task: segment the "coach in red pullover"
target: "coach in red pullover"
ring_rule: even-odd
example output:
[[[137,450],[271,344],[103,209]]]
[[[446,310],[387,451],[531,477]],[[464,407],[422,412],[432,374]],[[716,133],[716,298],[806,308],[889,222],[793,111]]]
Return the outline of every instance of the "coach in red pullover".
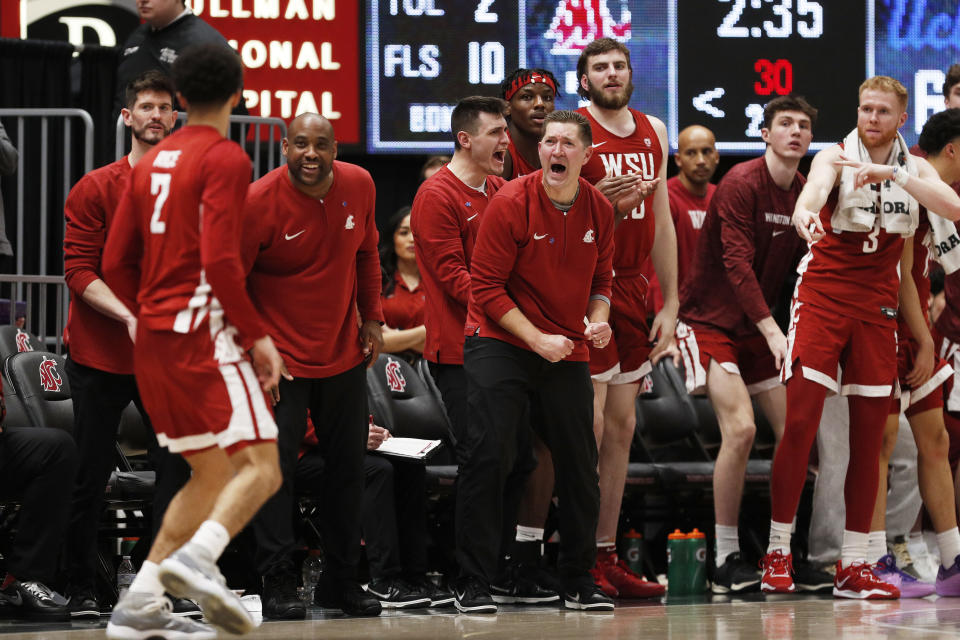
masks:
[[[557,493],[564,507],[560,525],[561,549],[559,562],[565,606],[576,609],[613,609],[613,602],[597,588],[589,574],[596,552],[594,537],[599,507],[596,442],[592,432],[593,408],[587,340],[600,349],[608,344],[611,332],[607,323],[612,279],[613,209],[602,194],[579,176],[581,166],[590,157],[592,137],[584,116],[568,111],[556,111],[547,116],[540,148],[542,170],[506,184],[492,201],[480,230],[471,270],[473,295],[469,306],[463,362],[468,382],[469,434],[476,444],[459,470],[456,518],[457,555],[462,575],[454,589],[460,611],[496,612],[488,586],[497,568],[499,534],[503,519],[516,517],[501,510],[504,485],[516,459],[529,449],[527,402],[544,418],[533,425],[552,453],[557,472]]]
[[[426,301],[425,318],[426,337],[423,354],[442,396],[455,441],[457,461],[463,462],[468,444],[465,436],[467,417],[466,382],[463,372],[463,336],[471,283],[470,268],[476,235],[489,202],[504,182],[500,176],[509,142],[505,117],[507,104],[498,98],[473,96],[460,99],[451,116],[451,128],[454,134],[455,150],[452,160],[421,185],[414,200],[411,212],[411,226],[416,238],[415,251]]]
[[[360,552],[360,517],[369,413],[366,394],[365,359],[375,359],[382,344],[378,236],[375,221],[375,186],[368,172],[358,166],[336,161],[336,143],[331,122],[316,114],[303,114],[293,121],[281,146],[288,162],[250,185],[244,213],[243,259],[249,271],[247,286],[252,299],[275,331],[276,343],[293,379],[281,381],[275,415],[279,431],[278,446],[284,484],[253,520],[258,542],[257,568],[264,577],[264,616],[272,618],[303,618],[306,612],[296,593],[296,574],[291,556],[296,541],[290,516],[294,497],[293,478],[309,410],[316,423],[318,440],[326,462],[326,478],[322,485],[327,568],[316,592],[317,602],[356,615],[378,615],[381,604],[363,591],[356,579]]]
[[[100,618],[99,601],[94,587],[98,557],[96,542],[106,483],[114,466],[113,452],[122,412],[133,401],[147,424],[133,372],[133,343],[127,336],[136,334],[136,317],[103,281],[101,263],[105,242],[130,173],[141,157],[169,134],[176,120],[173,80],[159,71],[149,71],[134,79],[126,89],[126,105],[121,113],[131,132],[131,153],[82,177],[71,190],[64,205],[65,225],[64,248],[65,279],[71,294],[65,337],[70,356],[65,367],[71,387],[74,416],[73,435],[80,453],[81,464],[73,497],[67,556],[71,616],[75,619]],[[154,440],[148,455],[157,473],[153,519],[156,530],[170,501],[189,476],[191,470],[181,457],[157,446]],[[191,607],[199,617],[199,608]]]

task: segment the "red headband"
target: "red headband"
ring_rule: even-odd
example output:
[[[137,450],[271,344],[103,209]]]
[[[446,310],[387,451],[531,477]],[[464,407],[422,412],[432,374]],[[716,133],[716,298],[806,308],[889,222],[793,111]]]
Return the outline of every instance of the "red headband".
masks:
[[[557,90],[556,85],[550,77],[535,73],[523,75],[516,78],[505,93],[505,99],[508,101],[524,86],[528,84],[542,83],[548,85],[556,96]]]

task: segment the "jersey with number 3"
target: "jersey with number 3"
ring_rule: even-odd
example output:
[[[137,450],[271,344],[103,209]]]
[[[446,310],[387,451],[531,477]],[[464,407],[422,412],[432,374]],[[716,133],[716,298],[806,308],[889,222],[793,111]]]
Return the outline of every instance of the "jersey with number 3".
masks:
[[[103,263],[105,280],[124,300],[136,299],[139,322],[149,329],[190,333],[196,330],[210,313],[223,311],[230,323],[239,329],[243,347],[266,334],[263,322],[246,292],[245,277],[240,258],[241,216],[251,174],[251,162],[240,146],[224,138],[216,128],[206,126],[187,126],[157,144],[134,168],[106,244]]]
[[[576,110],[590,121],[593,137],[593,155],[583,167],[581,175],[593,185],[608,175],[617,176],[632,173],[639,173],[644,181],[658,177],[663,159],[662,149],[659,138],[646,115],[630,108],[636,125],[634,132],[630,136],[621,137],[609,131],[593,118],[586,106]],[[615,274],[620,277],[642,274],[642,266],[653,246],[655,235],[655,221],[652,209],[653,197],[652,193],[636,208],[629,213],[617,227],[614,234],[615,250],[613,261]],[[659,187],[666,189],[666,184]]]
[[[824,237],[812,244],[798,267],[799,278],[797,296],[800,303],[816,306],[871,323],[895,327],[897,323],[898,296],[900,279],[899,266],[904,240],[902,235],[889,233],[877,223],[870,232],[835,231],[831,226],[831,219],[838,200],[839,189],[835,187],[831,192],[825,205],[819,214],[825,233]]]

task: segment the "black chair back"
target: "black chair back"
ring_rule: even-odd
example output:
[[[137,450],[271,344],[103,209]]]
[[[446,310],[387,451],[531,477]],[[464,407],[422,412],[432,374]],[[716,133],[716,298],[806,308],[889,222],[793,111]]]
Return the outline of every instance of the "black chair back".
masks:
[[[654,461],[674,461],[678,459],[701,460],[707,459],[706,454],[694,438],[697,421],[697,416],[690,397],[685,388],[683,377],[670,359],[665,358],[652,368],[650,375],[652,385],[644,387],[637,400],[637,436],[643,448]]]
[[[65,357],[42,351],[29,351],[11,355],[4,364],[4,370],[22,403],[31,426],[38,427],[57,428],[72,432],[74,418],[69,381],[64,369]]]
[[[383,422],[378,424],[387,428],[394,436],[430,439],[446,439],[448,435],[448,426],[445,413],[437,397],[413,366],[402,359],[389,354],[381,354],[373,365],[367,371],[367,384],[372,406],[383,414]],[[374,411],[375,420],[379,417]]]

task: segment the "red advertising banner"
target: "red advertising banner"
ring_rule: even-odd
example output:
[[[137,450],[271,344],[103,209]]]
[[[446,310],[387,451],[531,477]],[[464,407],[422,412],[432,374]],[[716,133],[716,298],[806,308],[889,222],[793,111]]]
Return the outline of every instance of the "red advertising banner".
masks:
[[[246,69],[244,98],[251,115],[280,117],[288,121],[300,113],[310,111],[322,114],[332,122],[339,142],[345,144],[360,144],[359,8],[357,0],[190,0],[192,11],[218,30],[239,52]]]

